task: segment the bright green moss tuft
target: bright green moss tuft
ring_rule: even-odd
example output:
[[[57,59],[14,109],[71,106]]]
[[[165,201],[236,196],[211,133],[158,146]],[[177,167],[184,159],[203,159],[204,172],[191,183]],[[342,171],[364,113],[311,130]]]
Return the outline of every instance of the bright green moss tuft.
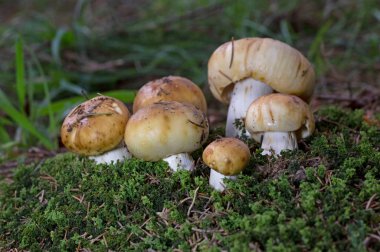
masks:
[[[227,181],[229,190],[221,194],[208,187],[208,168],[199,163],[196,171],[189,173],[184,171],[172,174],[164,162],[143,162],[135,159],[109,166],[99,165],[69,153],[59,155],[38,165],[21,166],[15,171],[12,184],[2,183],[0,197],[0,251],[15,248],[28,250],[69,251],[86,248],[95,251],[111,250],[115,251],[132,250],[144,251],[150,248],[160,251],[178,249],[186,251],[196,248],[200,250],[217,251],[228,249],[232,251],[251,251],[257,249],[272,251],[380,251],[380,243],[372,234],[377,234],[380,221],[380,129],[362,122],[362,111],[349,112],[330,107],[319,112],[317,116],[317,129],[315,135],[300,144],[300,150],[288,152],[278,159],[261,156],[256,143],[249,142],[250,148],[254,151],[249,166],[236,181]],[[209,142],[221,135],[219,131],[212,132]],[[193,155],[200,158],[201,150]]]

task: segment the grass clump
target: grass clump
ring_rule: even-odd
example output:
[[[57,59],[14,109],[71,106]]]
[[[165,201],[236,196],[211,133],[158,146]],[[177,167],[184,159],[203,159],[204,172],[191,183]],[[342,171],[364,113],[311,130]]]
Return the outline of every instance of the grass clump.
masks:
[[[320,111],[317,116],[317,130],[314,136],[300,144],[300,150],[283,153],[282,157],[276,159],[261,156],[257,144],[249,143],[253,153],[248,169],[234,181],[227,181],[229,189],[222,193],[214,191],[208,186],[208,168],[199,162],[195,173],[179,172],[172,174],[164,162],[151,163],[134,159],[114,165],[96,165],[91,161],[66,153],[37,164],[19,167],[14,174],[12,184],[2,183],[0,197],[0,249],[20,248],[29,250],[70,251],[87,248],[94,251],[135,249],[141,251],[150,248],[161,251],[179,249],[185,251],[192,249],[215,251],[226,249],[233,251],[267,250],[274,251],[376,251],[380,249],[379,235],[380,197],[380,132],[378,127],[367,125],[362,119],[363,113],[359,111],[345,111],[331,107]],[[210,134],[215,138],[219,134]]]

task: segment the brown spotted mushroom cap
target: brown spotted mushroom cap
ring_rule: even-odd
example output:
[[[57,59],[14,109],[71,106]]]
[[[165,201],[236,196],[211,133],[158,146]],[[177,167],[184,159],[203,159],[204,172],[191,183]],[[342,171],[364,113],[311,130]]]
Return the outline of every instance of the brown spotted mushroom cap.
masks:
[[[61,139],[66,148],[79,154],[86,155],[98,155],[110,150],[111,150],[121,143],[123,139],[125,129],[129,116],[129,112],[124,103],[114,98],[105,96],[97,96],[75,107],[66,117],[61,128]]]
[[[163,78],[151,81],[141,87],[136,96],[134,101],[133,108],[133,113],[135,113],[140,109],[144,107],[148,106],[154,103],[162,101],[174,101],[191,104],[205,113],[207,112],[207,105],[206,100],[202,91],[198,86],[188,79],[183,77],[177,76],[168,76]]]
[[[236,138],[221,138],[214,141],[207,146],[204,151],[202,157],[205,164],[214,170],[224,175],[229,176],[236,175],[240,173],[247,165],[249,161],[251,155],[248,147],[245,143],[240,140]]]
[[[268,38],[245,38],[238,40],[232,41],[225,43],[215,50],[211,56],[208,63],[208,80],[211,92],[220,101],[227,104],[230,99],[230,94],[233,89],[235,83],[242,80],[250,77],[271,86],[276,92],[300,96],[304,101],[309,101],[313,93],[315,84],[315,74],[312,66],[306,58],[297,50],[282,42]]]
[[[203,143],[208,139],[209,129],[207,118],[203,112],[190,104],[172,101],[170,102],[159,102],[140,109],[134,114],[131,117],[127,124],[124,138],[129,150],[135,157],[140,158],[146,161],[157,161],[172,155],[183,153],[190,153],[201,147]]]
[[[270,94],[259,98],[252,103],[248,109],[245,120],[245,126],[248,131],[256,141],[260,142],[261,136],[266,132],[295,132],[298,139],[308,137],[314,132],[315,126],[315,120],[308,104],[298,97],[297,96],[275,93],[277,94]]]

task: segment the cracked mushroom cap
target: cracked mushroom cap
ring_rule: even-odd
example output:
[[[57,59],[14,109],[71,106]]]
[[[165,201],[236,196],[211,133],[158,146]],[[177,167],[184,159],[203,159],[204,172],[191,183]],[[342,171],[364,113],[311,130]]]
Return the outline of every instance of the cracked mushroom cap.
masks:
[[[264,133],[269,131],[274,132],[296,132],[297,139],[309,137],[314,132],[315,126],[314,116],[310,109],[309,105],[297,96],[276,93],[260,97],[252,103],[248,109],[245,120],[245,127],[255,140],[259,142],[261,141],[261,137]]]
[[[141,87],[136,96],[134,101],[133,108],[133,112],[136,113],[140,109],[144,107],[148,106],[154,103],[162,101],[173,101],[189,103],[193,105],[197,108],[201,110],[205,113],[207,112],[207,105],[206,100],[202,91],[198,86],[188,79],[183,77],[177,76],[168,76],[163,78],[151,81]]]
[[[225,43],[215,50],[211,56],[208,63],[208,80],[211,91],[216,99],[224,103],[229,103],[231,93],[235,83],[247,78],[252,78],[262,82],[270,86],[276,91],[280,93],[291,94],[300,97],[305,101],[309,101],[313,93],[315,84],[315,75],[313,67],[307,59],[297,50],[282,42],[268,38],[245,38],[238,40],[232,41]]]
[[[204,151],[202,157],[204,163],[212,169],[224,175],[229,176],[236,175],[240,173],[247,165],[251,156],[250,151],[248,147],[245,143],[240,140],[236,138],[221,138],[214,141],[207,146]]]
[[[207,119],[204,113],[190,104],[182,103],[172,101],[170,102],[159,102],[140,109],[134,114],[131,117],[127,124],[124,138],[129,150],[133,155],[146,161],[157,161],[172,155],[183,153],[190,153],[201,147],[203,143],[207,140],[209,132],[209,128]]]
[[[122,142],[125,129],[129,116],[129,112],[124,103],[114,98],[105,96],[97,96],[75,107],[65,118],[61,128],[61,139],[66,148],[73,152],[80,154],[89,156],[101,154],[114,148]]]

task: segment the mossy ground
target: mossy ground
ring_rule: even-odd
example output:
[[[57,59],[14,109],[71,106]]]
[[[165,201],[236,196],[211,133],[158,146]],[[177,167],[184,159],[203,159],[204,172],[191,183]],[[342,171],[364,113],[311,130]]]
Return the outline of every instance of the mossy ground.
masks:
[[[254,153],[249,166],[237,180],[228,182],[229,189],[223,193],[214,192],[208,185],[208,169],[198,160],[196,172],[191,173],[185,172],[171,173],[164,162],[150,163],[134,159],[114,165],[96,165],[92,162],[69,153],[60,155],[37,164],[18,167],[15,171],[12,184],[2,182],[0,194],[0,251],[15,248],[36,251],[71,251],[83,249],[102,251],[109,249],[114,251],[154,249],[160,251],[193,249],[215,251],[226,249],[233,251],[267,250],[272,251],[380,251],[380,131],[377,124],[371,125],[363,120],[363,111],[346,111],[334,108],[319,110],[317,117],[317,129],[312,137],[300,143],[300,150],[286,153],[279,160],[261,156],[257,144],[250,142],[250,147]],[[209,141],[219,136],[217,129],[211,136]],[[198,159],[201,151],[197,151],[194,155]]]

